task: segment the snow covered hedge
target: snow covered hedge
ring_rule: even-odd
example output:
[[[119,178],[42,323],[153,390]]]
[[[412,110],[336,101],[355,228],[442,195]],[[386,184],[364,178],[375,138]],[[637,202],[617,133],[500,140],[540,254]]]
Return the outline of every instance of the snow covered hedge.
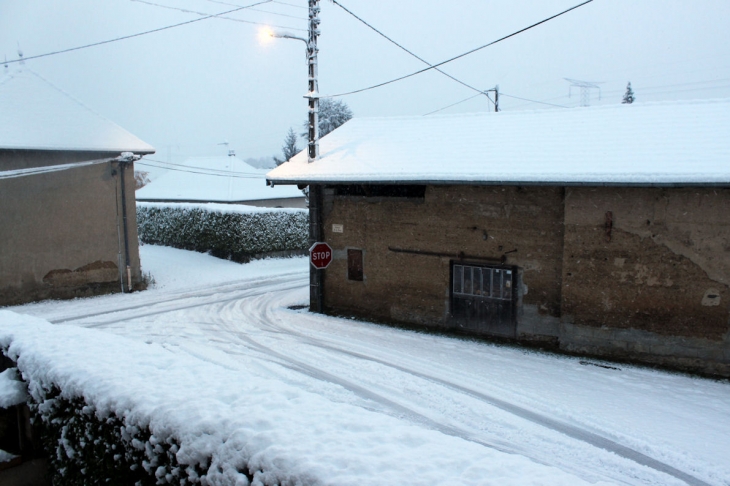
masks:
[[[279,252],[302,251],[308,248],[308,215],[305,209],[297,209],[261,208],[245,206],[218,204],[157,203],[137,203],[137,220],[139,236],[142,242],[202,252],[207,252],[216,257],[242,262],[268,254]]]
[[[48,453],[55,486],[74,486],[80,484],[142,485],[151,484],[197,484],[207,471],[206,464],[180,465],[175,454],[180,450],[179,442],[171,436],[161,440],[154,436],[148,428],[128,424],[126,417],[101,412],[80,397],[66,397],[56,386],[36,392],[35,400],[30,403],[31,410],[43,425],[43,445]]]
[[[17,403],[20,396],[27,402],[36,419],[42,422],[42,442],[49,456],[54,486],[73,486],[82,484],[137,485],[228,485],[235,486],[281,484],[281,476],[269,482],[261,479],[262,470],[249,471],[251,457],[237,449],[227,452],[224,443],[229,432],[220,422],[220,404],[200,395],[200,389],[186,380],[185,363],[165,352],[162,348],[73,327],[53,326],[43,320],[0,310],[0,354],[8,357],[18,365],[3,372],[1,394]]]

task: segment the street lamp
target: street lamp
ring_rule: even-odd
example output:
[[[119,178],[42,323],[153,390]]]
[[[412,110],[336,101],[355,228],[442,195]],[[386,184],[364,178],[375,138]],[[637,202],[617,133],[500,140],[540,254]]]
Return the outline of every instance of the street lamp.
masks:
[[[309,0],[309,38],[307,39],[287,33],[280,32],[276,32],[268,28],[262,29],[260,36],[264,42],[272,38],[279,38],[299,40],[305,43],[308,68],[308,91],[305,96],[308,100],[309,104],[308,119],[308,162],[312,164],[319,156],[319,141],[318,120],[319,104],[317,57],[318,52],[317,45],[317,40],[319,33],[318,27],[320,22],[319,17],[319,0]]]
[[[277,33],[269,29],[264,34],[271,38],[277,37],[282,38],[300,40],[305,42],[308,68],[308,91],[305,96],[308,100],[308,163],[313,163],[319,158],[318,123],[319,97],[317,75],[318,71],[317,62],[318,47],[317,42],[320,21],[319,16],[319,0],[309,0],[309,26],[307,39],[286,33]],[[323,241],[324,234],[322,225],[321,210],[323,203],[323,187],[318,184],[310,184],[309,191],[309,239],[310,247],[316,243]],[[310,266],[310,311],[321,313],[324,309],[323,292],[324,271]]]

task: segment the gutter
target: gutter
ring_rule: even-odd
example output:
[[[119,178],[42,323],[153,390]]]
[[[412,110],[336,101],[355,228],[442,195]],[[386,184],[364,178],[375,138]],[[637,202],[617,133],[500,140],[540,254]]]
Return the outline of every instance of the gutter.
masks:
[[[296,185],[300,186],[307,185],[401,185],[405,184],[412,185],[459,185],[482,186],[540,186],[563,187],[667,187],[671,188],[690,187],[707,187],[730,188],[730,181],[718,182],[613,182],[569,181],[523,181],[515,180],[493,181],[415,179],[399,180],[306,180],[284,179],[275,180],[266,178],[267,185]]]

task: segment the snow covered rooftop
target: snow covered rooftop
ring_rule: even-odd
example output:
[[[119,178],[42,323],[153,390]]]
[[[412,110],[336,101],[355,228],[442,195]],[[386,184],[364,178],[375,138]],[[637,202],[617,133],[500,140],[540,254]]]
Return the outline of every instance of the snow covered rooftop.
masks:
[[[686,102],[621,104],[601,107],[512,112],[385,118],[355,118],[326,136],[320,142],[320,160],[308,165],[305,151],[267,174],[267,179],[275,184],[310,183],[412,183],[548,184],[643,185],[730,184],[730,99]]]
[[[142,201],[190,201],[213,202],[238,202],[277,199],[303,198],[303,192],[292,186],[277,186],[273,188],[267,186],[265,178],[267,170],[255,168],[234,156],[220,156],[216,157],[197,157],[189,158],[180,166],[160,176],[136,192],[136,199]]]
[[[154,153],[154,148],[112,122],[93,111],[37,74],[24,67],[19,70],[0,77],[0,149],[97,151],[106,152],[133,152],[139,154],[147,154]]]

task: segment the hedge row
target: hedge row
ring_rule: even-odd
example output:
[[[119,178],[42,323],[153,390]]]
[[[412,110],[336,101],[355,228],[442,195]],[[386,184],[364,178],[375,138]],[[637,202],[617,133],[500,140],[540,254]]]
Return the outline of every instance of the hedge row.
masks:
[[[297,252],[306,250],[308,246],[308,214],[306,210],[249,208],[251,210],[231,208],[224,208],[216,204],[161,204],[139,203],[137,207],[138,234],[142,242],[201,252],[207,252],[214,256],[241,262],[278,252]]]
[[[207,472],[208,462],[191,466],[178,464],[176,454],[180,447],[174,437],[168,437],[163,440],[152,435],[148,428],[127,424],[124,419],[113,415],[103,416],[81,398],[65,398],[56,387],[46,392],[39,402],[31,401],[30,408],[37,420],[41,422],[42,443],[49,457],[52,479],[54,486],[75,486],[81,484],[104,484],[112,486],[141,486],[162,484],[183,485],[199,484]]]

